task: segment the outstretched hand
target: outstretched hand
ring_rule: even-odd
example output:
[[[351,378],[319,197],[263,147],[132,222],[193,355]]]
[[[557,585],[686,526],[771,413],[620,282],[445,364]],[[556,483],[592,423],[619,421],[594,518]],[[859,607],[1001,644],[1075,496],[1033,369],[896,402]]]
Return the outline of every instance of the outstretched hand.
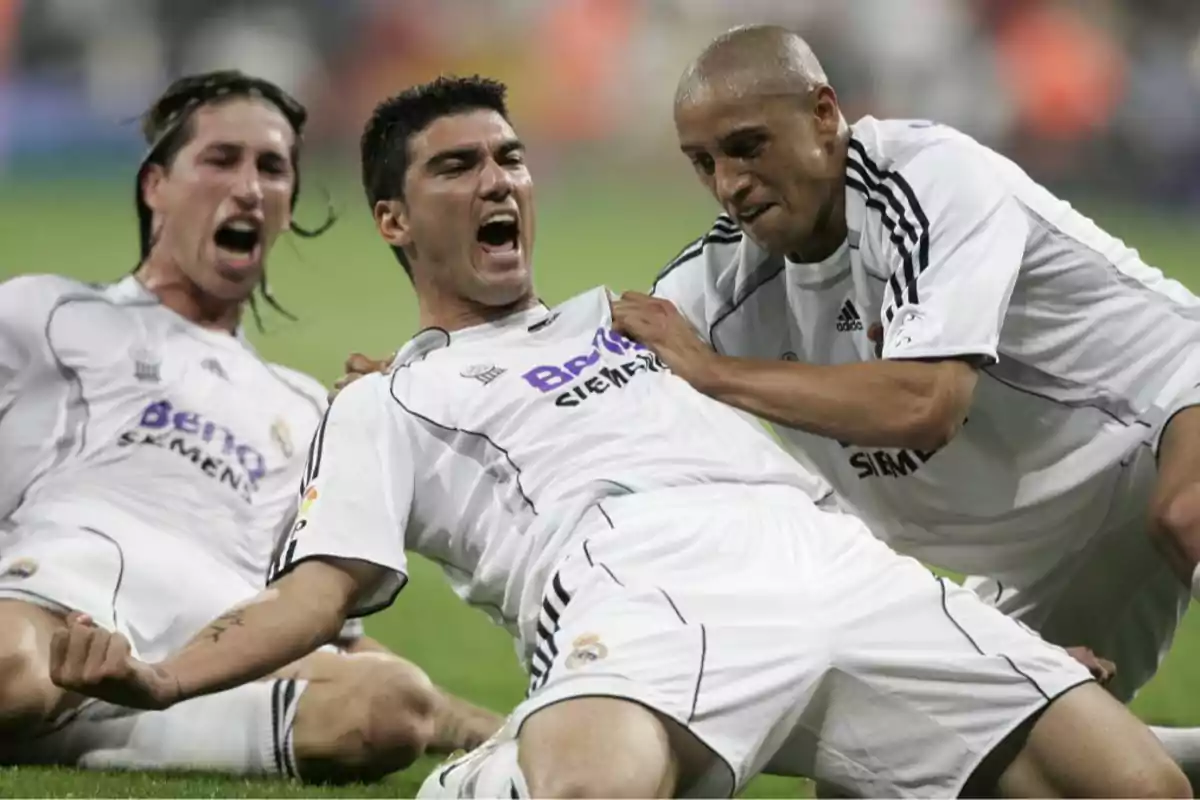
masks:
[[[86,615],[75,612],[68,615],[65,626],[54,633],[50,645],[50,676],[53,683],[64,689],[126,707],[153,710],[164,709],[181,699],[182,692],[177,680],[161,667],[140,661],[132,655],[130,643],[123,635],[100,628]]]

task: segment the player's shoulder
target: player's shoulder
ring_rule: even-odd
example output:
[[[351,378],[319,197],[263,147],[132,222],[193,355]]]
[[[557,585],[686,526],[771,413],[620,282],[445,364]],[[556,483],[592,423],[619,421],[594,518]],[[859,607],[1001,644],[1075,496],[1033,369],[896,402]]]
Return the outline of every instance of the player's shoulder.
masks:
[[[23,274],[0,282],[0,307],[7,313],[14,313],[22,317],[43,316],[63,301],[72,298],[104,298],[110,285],[88,283],[64,276],[52,274]]]
[[[297,369],[273,362],[267,362],[266,366],[276,379],[285,385],[295,393],[313,404],[322,412],[326,406],[328,391],[324,385],[314,377]]]
[[[734,220],[722,212],[703,234],[689,241],[660,269],[652,286],[652,293],[673,274],[675,280],[688,276],[698,275],[715,270],[722,271],[733,267],[737,263],[736,254],[745,239],[743,232]],[[688,268],[687,271],[676,274],[681,268]],[[696,268],[704,266],[708,269],[701,271]]]
[[[677,304],[704,296],[711,300],[734,297],[741,287],[755,282],[762,271],[773,268],[773,262],[768,253],[746,236],[735,221],[726,214],[720,214],[706,232],[683,247],[659,272],[651,288],[651,294],[673,300]]]
[[[948,125],[924,120],[900,119],[878,119],[868,116],[852,124],[847,157],[847,175],[850,182],[864,184],[867,190],[889,182],[896,183],[903,192],[906,184],[952,186],[996,177],[995,169],[1001,158],[997,153],[967,134]]]
[[[955,157],[973,154],[980,155],[984,147],[969,135],[949,125],[920,119],[880,119],[870,116],[865,116],[850,126],[850,151],[848,155],[852,162],[869,164],[884,170],[903,170],[921,156],[933,154],[942,157]]]
[[[375,419],[389,404],[390,385],[393,377],[393,369],[385,372],[371,373],[360,377],[342,389],[333,397],[328,406],[328,413],[331,418],[352,419]]]

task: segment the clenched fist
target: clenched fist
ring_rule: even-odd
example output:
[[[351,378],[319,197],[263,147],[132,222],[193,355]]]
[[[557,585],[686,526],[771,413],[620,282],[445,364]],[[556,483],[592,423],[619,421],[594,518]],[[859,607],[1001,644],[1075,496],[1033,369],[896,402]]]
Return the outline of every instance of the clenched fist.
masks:
[[[64,689],[126,707],[155,710],[169,707],[181,697],[179,682],[161,667],[143,662],[132,656],[130,643],[123,635],[100,628],[86,615],[72,612],[67,618],[65,627],[55,632],[50,643],[50,676],[53,683]]]
[[[395,358],[395,353],[382,359],[374,359],[359,353],[352,353],[344,363],[345,374],[335,382],[333,387],[328,396],[328,401],[331,402],[341,390],[359,378],[369,374],[385,371]]]

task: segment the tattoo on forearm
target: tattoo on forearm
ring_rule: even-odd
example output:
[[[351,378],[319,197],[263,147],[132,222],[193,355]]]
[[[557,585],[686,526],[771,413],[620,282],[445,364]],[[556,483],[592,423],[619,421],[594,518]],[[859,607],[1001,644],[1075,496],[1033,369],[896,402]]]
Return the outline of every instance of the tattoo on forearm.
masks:
[[[222,635],[233,627],[240,627],[244,626],[244,611],[239,609],[235,609],[220,616],[209,625],[208,630],[211,639],[214,643],[219,641]]]

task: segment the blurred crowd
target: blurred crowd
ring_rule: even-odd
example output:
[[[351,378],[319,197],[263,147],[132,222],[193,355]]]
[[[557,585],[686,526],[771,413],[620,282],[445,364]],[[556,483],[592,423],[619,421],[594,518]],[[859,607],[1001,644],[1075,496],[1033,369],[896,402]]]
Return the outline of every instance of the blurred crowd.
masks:
[[[955,125],[1017,157],[1041,178],[1061,189],[1122,193],[1139,201],[1173,206],[1200,201],[1200,82],[1200,2],[1193,0],[365,0],[0,0],[0,168],[89,161],[137,150],[137,130],[129,121],[171,78],[188,71],[234,65],[276,80],[308,102],[313,114],[312,147],[350,158],[362,122],[377,99],[440,72],[489,74],[507,80],[522,134],[553,159],[634,162],[643,170],[674,158],[669,102],[676,79],[689,58],[713,35],[735,24],[760,21],[782,22],[805,33],[825,64],[848,114],[931,118]]]

